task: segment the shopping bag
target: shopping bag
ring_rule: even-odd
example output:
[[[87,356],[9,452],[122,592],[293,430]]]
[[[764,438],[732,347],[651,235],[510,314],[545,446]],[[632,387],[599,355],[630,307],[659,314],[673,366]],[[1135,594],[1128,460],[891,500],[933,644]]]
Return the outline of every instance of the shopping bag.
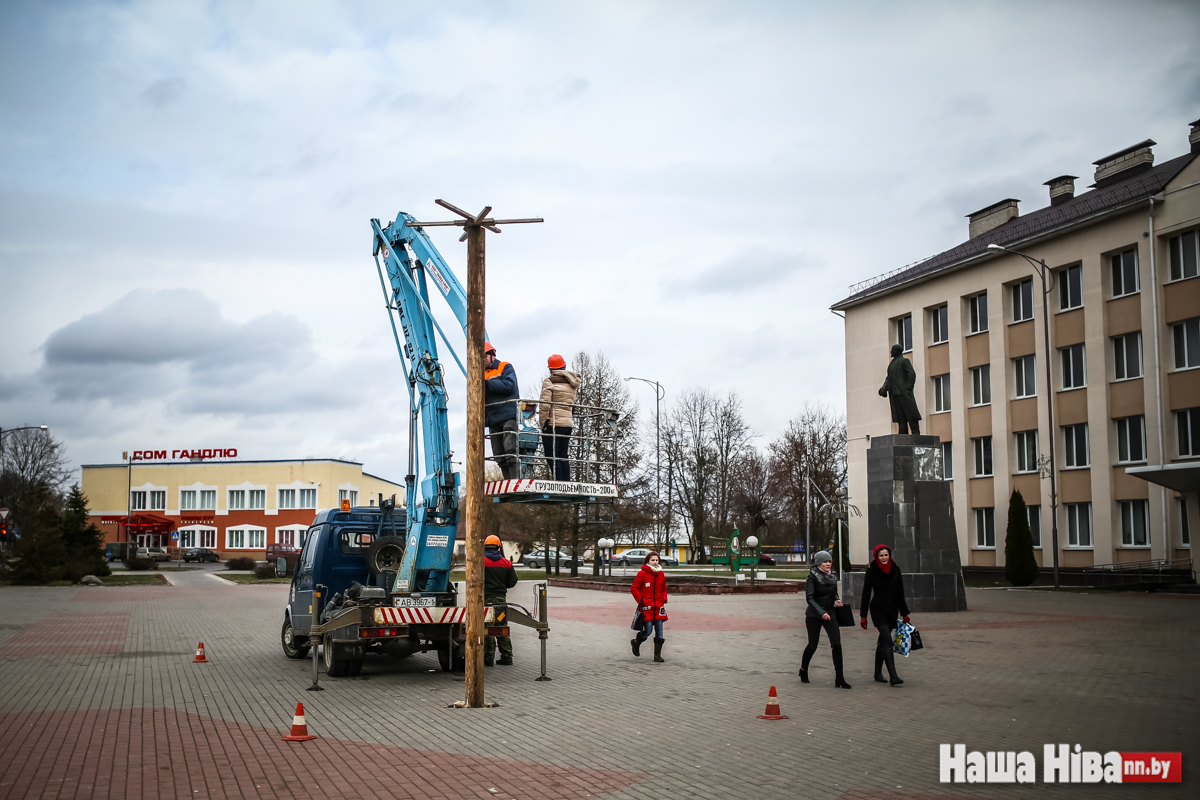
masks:
[[[923,644],[919,630],[913,629],[911,636],[911,650],[915,651],[923,648]]]
[[[912,625],[898,620],[893,646],[894,653],[908,657],[912,648],[912,633],[914,629]]]
[[[644,613],[639,606],[633,618],[631,629],[637,631],[643,630],[645,623]]]
[[[835,607],[835,616],[839,627],[853,627],[856,623],[854,617],[853,610],[850,606],[844,605],[839,607]]]

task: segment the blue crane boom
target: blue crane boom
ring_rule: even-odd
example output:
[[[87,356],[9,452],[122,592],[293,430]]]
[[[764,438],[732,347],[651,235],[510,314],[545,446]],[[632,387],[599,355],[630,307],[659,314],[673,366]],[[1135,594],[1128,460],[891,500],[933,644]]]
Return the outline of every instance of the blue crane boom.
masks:
[[[392,592],[442,593],[447,591],[459,513],[458,488],[462,480],[452,467],[447,416],[447,391],[434,333],[440,335],[465,376],[464,366],[432,314],[428,284],[432,281],[466,333],[467,303],[465,290],[422,228],[411,215],[402,212],[384,228],[376,218],[371,220],[374,237],[373,251],[382,280],[386,271],[385,293],[396,343],[404,366],[410,401],[409,473],[406,478],[407,531],[404,554]],[[419,423],[422,461],[418,466],[415,434]],[[404,339],[396,332],[397,320]]]

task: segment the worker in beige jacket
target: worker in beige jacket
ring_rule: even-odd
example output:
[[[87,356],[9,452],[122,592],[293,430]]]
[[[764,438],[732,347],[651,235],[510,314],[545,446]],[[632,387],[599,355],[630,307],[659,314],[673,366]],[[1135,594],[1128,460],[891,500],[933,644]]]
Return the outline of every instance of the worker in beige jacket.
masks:
[[[566,363],[562,355],[554,354],[547,360],[551,375],[543,381],[539,407],[539,423],[542,433],[544,454],[556,481],[570,481],[569,447],[573,424],[572,409],[581,380],[579,375],[566,369]]]

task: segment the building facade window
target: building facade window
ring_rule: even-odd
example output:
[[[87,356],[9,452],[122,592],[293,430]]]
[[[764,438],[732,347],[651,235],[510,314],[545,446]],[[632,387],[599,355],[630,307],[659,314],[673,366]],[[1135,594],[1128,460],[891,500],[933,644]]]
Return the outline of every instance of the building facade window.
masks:
[[[228,510],[244,510],[246,507],[246,494],[245,490],[229,490],[228,495]]]
[[[1031,279],[1012,285],[1013,322],[1020,322],[1033,319],[1034,314],[1033,307],[1033,281]]]
[[[912,349],[912,317],[909,315],[895,320],[895,343],[900,344],[904,352],[910,352]]]
[[[216,549],[217,531],[215,528],[202,527],[194,527],[192,528],[180,529],[180,547],[185,548],[199,547],[210,549]]]
[[[943,305],[931,310],[932,344],[940,344],[948,341],[948,305]]]
[[[1038,471],[1038,434],[1036,430],[1016,432],[1015,437],[1017,464],[1017,473],[1029,473]]]
[[[1144,415],[1116,419],[1118,447],[1118,463],[1129,463],[1144,462],[1146,458],[1145,433],[1145,422]]]
[[[278,489],[278,509],[296,509],[296,489]]]
[[[1064,311],[1082,307],[1082,268],[1079,264],[1060,271],[1057,276],[1059,284],[1060,310]]]
[[[266,549],[266,528],[251,526],[241,526],[236,528],[230,528],[226,530],[226,549]]]
[[[1092,533],[1091,502],[1071,503],[1065,504],[1068,534],[1068,546],[1082,548],[1092,548]]]
[[[1172,238],[1169,242],[1170,258],[1170,277],[1172,281],[1194,278],[1199,274],[1198,269],[1200,262],[1200,230],[1193,230]]]
[[[1112,297],[1115,298],[1139,292],[1139,278],[1137,264],[1137,248],[1132,248],[1110,257]]]
[[[1062,377],[1062,390],[1082,388],[1086,386],[1085,346],[1081,343],[1062,348],[1060,350]]]
[[[1042,547],[1041,526],[1041,506],[1028,505],[1027,508],[1027,517],[1034,549],[1039,549]]]
[[[261,510],[266,508],[265,497],[266,490],[248,490],[249,508],[252,510]]]
[[[339,508],[343,501],[349,500],[352,507],[358,506],[358,490],[339,490],[338,497]]]
[[[166,490],[153,490],[149,492],[150,506],[150,510],[166,510]]]
[[[994,508],[975,508],[976,548],[995,549],[995,533]]]
[[[300,508],[305,509],[315,509],[317,506],[317,489],[299,489],[300,504]]]
[[[982,366],[971,369],[972,383],[972,400],[974,406],[991,404],[990,389],[990,365],[982,365]]]
[[[1063,426],[1064,446],[1064,460],[1067,468],[1082,468],[1090,466],[1089,440],[1088,433],[1088,423],[1080,423],[1075,425]]]
[[[278,528],[276,532],[277,543],[284,546],[295,547],[296,545],[296,531],[293,529]]]
[[[180,548],[191,548],[196,547],[196,532],[193,530],[184,530],[180,529],[179,534]]]
[[[1114,368],[1115,380],[1122,380],[1143,377],[1142,358],[1142,337],[1140,332],[1132,332],[1113,338]]]
[[[139,510],[145,510],[147,507],[147,492],[142,490],[131,491],[130,496],[130,510],[138,511]]]
[[[228,529],[226,532],[226,549],[245,549],[245,529]]]
[[[987,292],[970,297],[968,300],[970,331],[973,334],[988,331]]]
[[[943,459],[943,478],[948,481],[953,479],[953,449],[952,442],[944,442],[941,444]]]
[[[1179,456],[1184,457],[1200,457],[1200,408],[1192,408],[1176,412],[1177,432]]]
[[[1200,317],[1195,317],[1173,325],[1174,355],[1174,365],[1176,369],[1185,369],[1200,366]]]
[[[202,490],[199,492],[200,500],[200,510],[216,510],[216,490]]]
[[[1034,354],[1013,359],[1015,397],[1018,399],[1036,396],[1036,364]]]
[[[180,490],[180,510],[197,510],[197,492],[194,490]]]
[[[986,436],[972,439],[974,449],[975,471],[975,477],[989,477],[993,475],[992,445],[992,436]]]
[[[1122,532],[1122,547],[1149,547],[1148,504],[1146,500],[1120,501]]]
[[[950,374],[933,376],[934,409],[935,413],[950,411],[951,403]]]

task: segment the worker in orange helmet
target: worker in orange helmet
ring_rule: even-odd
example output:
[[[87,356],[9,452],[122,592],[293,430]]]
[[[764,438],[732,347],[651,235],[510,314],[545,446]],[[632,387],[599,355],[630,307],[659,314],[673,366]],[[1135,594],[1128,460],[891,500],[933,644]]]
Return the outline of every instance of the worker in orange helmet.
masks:
[[[484,383],[485,423],[490,434],[493,459],[500,468],[505,480],[514,480],[520,478],[520,467],[517,455],[517,437],[519,388],[516,374],[512,365],[497,358],[495,347],[489,342],[484,342]]]
[[[484,585],[485,605],[490,607],[505,606],[508,589],[516,586],[518,579],[511,561],[504,556],[500,537],[490,534],[485,540]],[[513,652],[510,637],[506,635],[498,637],[485,637],[484,658],[484,666],[493,666],[498,639],[500,654],[499,665],[513,665]]]
[[[574,422],[572,412],[581,379],[579,375],[567,369],[565,360],[559,353],[548,358],[549,377],[543,381],[539,406],[539,425],[542,431],[543,449],[554,480],[566,482],[570,481],[569,445]]]

